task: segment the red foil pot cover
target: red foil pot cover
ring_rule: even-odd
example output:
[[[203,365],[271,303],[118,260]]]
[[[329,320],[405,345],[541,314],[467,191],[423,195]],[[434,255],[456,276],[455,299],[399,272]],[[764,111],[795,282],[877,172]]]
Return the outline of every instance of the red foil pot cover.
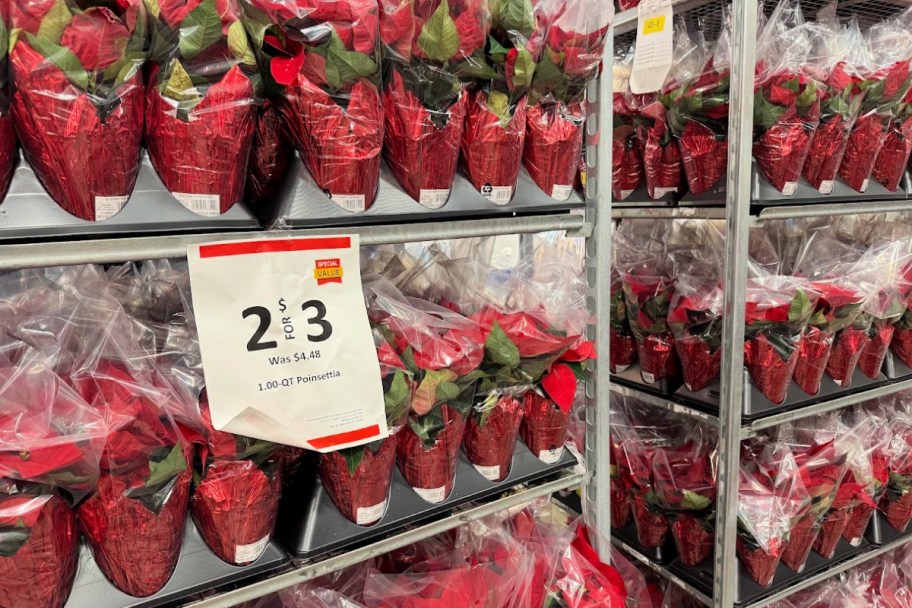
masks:
[[[383,113],[379,94],[373,82],[365,79],[357,81],[351,89],[346,109],[303,75],[299,75],[294,84],[287,88],[282,105],[283,115],[310,173],[320,188],[345,210],[352,212],[364,211],[372,207],[376,194],[379,180],[380,156],[383,140]]]
[[[661,334],[648,334],[641,338],[636,338],[638,357],[640,362],[641,374],[644,381],[650,384],[676,379],[679,374],[679,363],[674,344],[675,340],[672,332],[665,332]]]
[[[453,490],[458,464],[458,456],[467,422],[457,410],[444,405],[445,426],[437,436],[433,445],[429,449],[408,424],[399,433],[397,452],[398,467],[406,481],[424,500],[433,503],[443,502]]]
[[[644,496],[637,494],[632,497],[632,511],[639,544],[647,549],[661,547],[666,543],[670,528],[669,522],[665,515],[651,509]]]
[[[617,477],[613,477],[610,482],[611,500],[611,527],[616,529],[624,527],[630,522],[631,514],[631,509],[630,500],[626,488],[621,480]]]
[[[649,196],[653,199],[659,198],[669,193],[676,193],[681,190],[682,180],[682,162],[680,149],[674,140],[663,147],[654,133],[655,129],[649,129],[645,143],[642,147],[641,152],[646,184]]]
[[[858,367],[868,378],[875,379],[879,377],[884,360],[891,343],[895,327],[894,325],[879,321],[875,321],[872,327],[873,334],[869,331],[869,338],[862,350],[858,363]]]
[[[788,539],[783,548],[781,560],[787,567],[796,572],[802,572],[813,545],[818,536],[819,529],[814,515],[808,514],[803,517],[792,527]]]
[[[10,54],[14,88],[11,103],[12,113],[19,138],[31,166],[50,195],[64,210],[79,218],[93,221],[110,217],[105,210],[100,217],[96,210],[113,202],[120,207],[132,193],[138,173],[143,121],[144,92],[141,75],[137,73],[118,90],[117,97],[101,107],[95,105],[89,96],[71,84],[63,72],[20,40]],[[89,158],[92,162],[79,162]]]
[[[523,398],[524,413],[520,430],[520,434],[524,442],[533,454],[545,463],[552,464],[558,462],[563,454],[571,412],[562,410],[554,401],[533,391],[528,391]]]
[[[794,192],[809,150],[813,129],[809,129],[807,124],[795,117],[792,122],[776,123],[769,129],[754,143],[753,154],[762,173],[778,191],[789,194]]]
[[[814,550],[823,557],[827,559],[832,558],[835,553],[839,541],[845,532],[849,517],[848,509],[831,509],[824,517],[820,525],[820,531],[813,545]]]
[[[870,114],[859,117],[849,137],[841,165],[838,173],[848,185],[859,192],[863,192],[867,187],[868,181],[880,150],[886,138],[886,130],[890,117],[882,114]]]
[[[480,90],[470,95],[462,144],[462,155],[468,177],[477,190],[497,204],[507,204],[512,196],[520,169],[526,131],[527,101],[525,97],[519,100],[508,123],[504,125],[500,116],[489,109],[484,91]]]
[[[838,385],[844,387],[849,386],[863,350],[868,341],[867,330],[853,327],[847,327],[838,334],[826,365],[826,373]]]
[[[712,527],[707,527],[703,520],[688,513],[682,513],[675,516],[674,522],[671,527],[672,535],[674,539],[679,558],[684,566],[695,567],[701,564],[711,556],[713,549],[715,536]]]
[[[891,349],[896,357],[907,366],[912,367],[912,329],[905,329],[898,326],[894,332],[893,338],[891,344]]]
[[[279,187],[286,174],[292,158],[291,140],[277,107],[267,102],[259,114],[255,129],[247,171],[246,196],[251,205],[262,205],[277,193]]]
[[[744,361],[754,385],[771,403],[779,405],[785,401],[790,382],[797,363],[800,350],[800,344],[792,352],[787,361],[783,359],[764,334],[758,334],[756,337],[745,341]]]
[[[9,112],[0,111],[0,201],[7,191],[11,181],[16,162],[16,137],[12,118]]]
[[[389,497],[396,457],[397,433],[377,442],[378,447],[364,446],[322,454],[320,454],[318,468],[321,480],[332,501],[345,517],[358,525],[368,526],[379,522],[385,514]],[[348,457],[358,452],[362,454],[351,472]]]
[[[93,495],[78,508],[79,523],[93,551],[96,563],[108,579],[121,591],[135,597],[148,597],[160,591],[171,578],[180,555],[188,507],[192,474],[188,467],[173,480],[173,487],[158,513],[151,511],[139,498],[131,498],[128,493],[143,486],[146,474],[141,467],[133,472],[113,474],[103,471]]]
[[[75,514],[63,500],[56,496],[13,495],[0,497],[0,538],[25,524],[29,528],[27,540],[17,547],[0,542],[0,606],[12,608],[63,608],[69,597],[77,571],[78,559],[79,533]],[[14,551],[7,554],[7,549]]]
[[[584,113],[581,104],[566,105],[562,103],[538,103],[528,107],[527,112],[526,135],[523,156],[523,163],[535,183],[547,194],[557,200],[564,201],[571,195],[578,166],[577,160],[582,150]]]
[[[609,364],[611,373],[618,373],[622,372],[635,362],[637,353],[636,346],[636,342],[633,336],[628,333],[624,335],[616,328],[613,325],[610,329],[610,360]]]
[[[895,118],[889,129],[872,170],[872,176],[888,190],[894,193],[898,188],[905,173],[912,149],[912,117],[908,117],[900,124]]]
[[[146,111],[146,144],[152,163],[165,186],[188,209],[200,215],[215,216],[225,213],[236,203],[243,199],[248,162],[252,145],[256,118],[256,110],[253,87],[249,79],[236,65],[210,88],[185,120],[178,116],[177,103],[162,96],[156,87],[149,87]]]
[[[714,353],[710,345],[700,338],[695,336],[686,336],[675,340],[675,347],[680,363],[685,386],[690,391],[699,391],[709,386],[719,375],[721,363],[721,348],[716,348]]]
[[[282,459],[275,456],[263,463],[264,468],[250,460],[216,460],[209,465],[202,480],[196,485],[190,504],[191,513],[201,534],[209,548],[223,561],[238,566],[250,564],[259,559],[268,544],[275,526],[282,489]]]
[[[774,577],[781,558],[781,552],[778,546],[774,547],[772,554],[768,553],[758,546],[752,546],[743,538],[739,535],[736,543],[737,555],[749,576],[761,587],[769,587],[772,583]]]
[[[702,194],[710,190],[714,187],[725,172],[727,164],[727,138],[719,138],[711,129],[695,121],[689,121],[685,127],[678,142],[681,154],[682,163],[690,191],[695,194]]]
[[[383,155],[402,188],[413,198],[427,208],[440,208],[446,203],[455,175],[465,120],[468,93],[463,90],[452,105],[444,111],[434,111],[427,109],[415,95],[406,88],[399,74],[394,67],[391,79],[383,93],[383,108],[385,120]]]
[[[862,539],[865,531],[875,511],[875,507],[865,504],[860,504],[848,510],[847,522],[843,534],[843,538],[853,546],[858,546]]]
[[[809,327],[802,339],[798,354],[798,360],[793,375],[795,382],[803,392],[809,395],[816,395],[820,392],[822,378],[833,347],[834,339],[830,333],[821,331],[818,327]]]
[[[463,442],[463,446],[468,459],[483,477],[493,482],[503,481],[510,473],[516,443],[523,414],[522,404],[514,396],[502,395],[487,416],[487,421],[478,420],[483,415],[475,411],[469,418]]]
[[[638,148],[633,127],[629,125],[615,127],[612,142],[612,196],[615,201],[622,201],[629,197],[639,186],[642,180],[644,171],[642,158]]]
[[[881,508],[888,523],[892,528],[900,532],[905,532],[912,518],[912,493],[906,493],[896,500],[892,499],[889,494],[885,494],[881,502]]]
[[[815,189],[827,192],[832,191],[832,183],[828,183],[825,189],[824,184],[835,181],[845,152],[852,124],[846,122],[841,116],[835,116],[832,120],[819,125],[812,139],[802,173],[805,178]]]

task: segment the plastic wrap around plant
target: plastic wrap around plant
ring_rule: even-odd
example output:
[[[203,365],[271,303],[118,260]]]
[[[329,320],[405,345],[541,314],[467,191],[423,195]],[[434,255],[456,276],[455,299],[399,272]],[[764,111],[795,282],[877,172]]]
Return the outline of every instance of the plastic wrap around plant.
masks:
[[[66,211],[82,219],[98,221],[106,219],[118,213],[131,195],[138,174],[140,148],[143,132],[144,93],[142,67],[146,57],[147,19],[141,0],[128,0],[113,4],[95,0],[87,2],[25,0],[10,4],[10,25],[18,34],[9,52],[12,115],[20,141],[31,166],[52,198]],[[79,162],[91,157],[92,163]]]
[[[10,111],[8,91],[9,57],[9,19],[10,7],[5,4],[0,7],[0,197],[5,195],[11,181],[16,162],[16,136]]]
[[[377,193],[383,137],[383,114],[380,89],[380,17],[377,3],[355,0],[346,3],[343,11],[335,0],[323,0],[306,5],[290,0],[243,0],[246,27],[250,33],[266,85],[266,91],[278,104],[286,124],[316,185],[334,202],[348,212],[361,212],[371,207]]]
[[[253,140],[257,114],[255,81],[258,74],[255,57],[240,18],[240,10],[236,2],[220,4],[214,0],[179,0],[160,4],[152,0],[147,0],[152,17],[152,48],[150,57],[154,65],[147,94],[145,139],[152,163],[167,189],[190,211],[205,216],[218,216],[243,199],[248,161]]]
[[[635,118],[637,114],[636,100],[629,88],[629,81],[634,53],[633,48],[617,52],[613,66],[613,112],[612,167],[612,198],[616,201],[622,201],[629,197],[639,186],[643,177],[643,164],[640,150],[638,146]]]

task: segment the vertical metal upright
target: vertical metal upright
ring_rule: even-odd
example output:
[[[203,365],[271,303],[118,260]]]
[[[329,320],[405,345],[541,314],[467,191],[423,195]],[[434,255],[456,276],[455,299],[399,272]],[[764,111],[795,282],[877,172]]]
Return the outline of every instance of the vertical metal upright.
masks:
[[[737,579],[736,545],[738,512],[739,467],[744,381],[743,349],[749,231],[751,225],[750,208],[755,50],[758,0],[734,0],[732,4],[731,67],[726,194],[726,239],[722,347],[718,476],[713,603],[715,608],[733,608],[736,591]]]
[[[610,555],[610,468],[609,407],[610,389],[609,356],[610,328],[607,304],[610,300],[611,236],[612,229],[611,208],[613,93],[613,63],[614,49],[613,32],[609,32],[605,45],[601,75],[587,90],[586,151],[587,174],[586,191],[586,220],[595,227],[586,244],[587,258],[587,277],[590,288],[590,307],[597,314],[595,334],[597,354],[593,379],[587,387],[586,461],[588,470],[593,471],[592,479],[584,494],[584,513],[589,524],[598,532],[597,549],[602,560],[607,563]]]

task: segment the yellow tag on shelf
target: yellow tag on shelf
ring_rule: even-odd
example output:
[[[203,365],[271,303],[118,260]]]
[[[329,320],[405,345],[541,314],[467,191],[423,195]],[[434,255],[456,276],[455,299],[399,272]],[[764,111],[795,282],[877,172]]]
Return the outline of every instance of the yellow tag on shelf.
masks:
[[[656,33],[660,33],[664,30],[666,19],[664,15],[660,15],[646,20],[643,26],[642,34],[645,35]]]

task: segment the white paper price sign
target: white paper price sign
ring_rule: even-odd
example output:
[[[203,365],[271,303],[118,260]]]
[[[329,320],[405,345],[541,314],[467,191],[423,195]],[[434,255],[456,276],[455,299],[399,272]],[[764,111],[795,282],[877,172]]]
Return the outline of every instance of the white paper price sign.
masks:
[[[630,81],[631,92],[638,94],[650,93],[660,90],[668,74],[672,63],[673,47],[673,12],[670,0],[642,0],[638,7],[638,25],[636,46]]]
[[[225,242],[187,247],[193,298],[213,426],[220,430],[325,452],[368,442],[388,435],[379,366],[363,300],[360,271],[359,242],[356,236],[344,236]]]

